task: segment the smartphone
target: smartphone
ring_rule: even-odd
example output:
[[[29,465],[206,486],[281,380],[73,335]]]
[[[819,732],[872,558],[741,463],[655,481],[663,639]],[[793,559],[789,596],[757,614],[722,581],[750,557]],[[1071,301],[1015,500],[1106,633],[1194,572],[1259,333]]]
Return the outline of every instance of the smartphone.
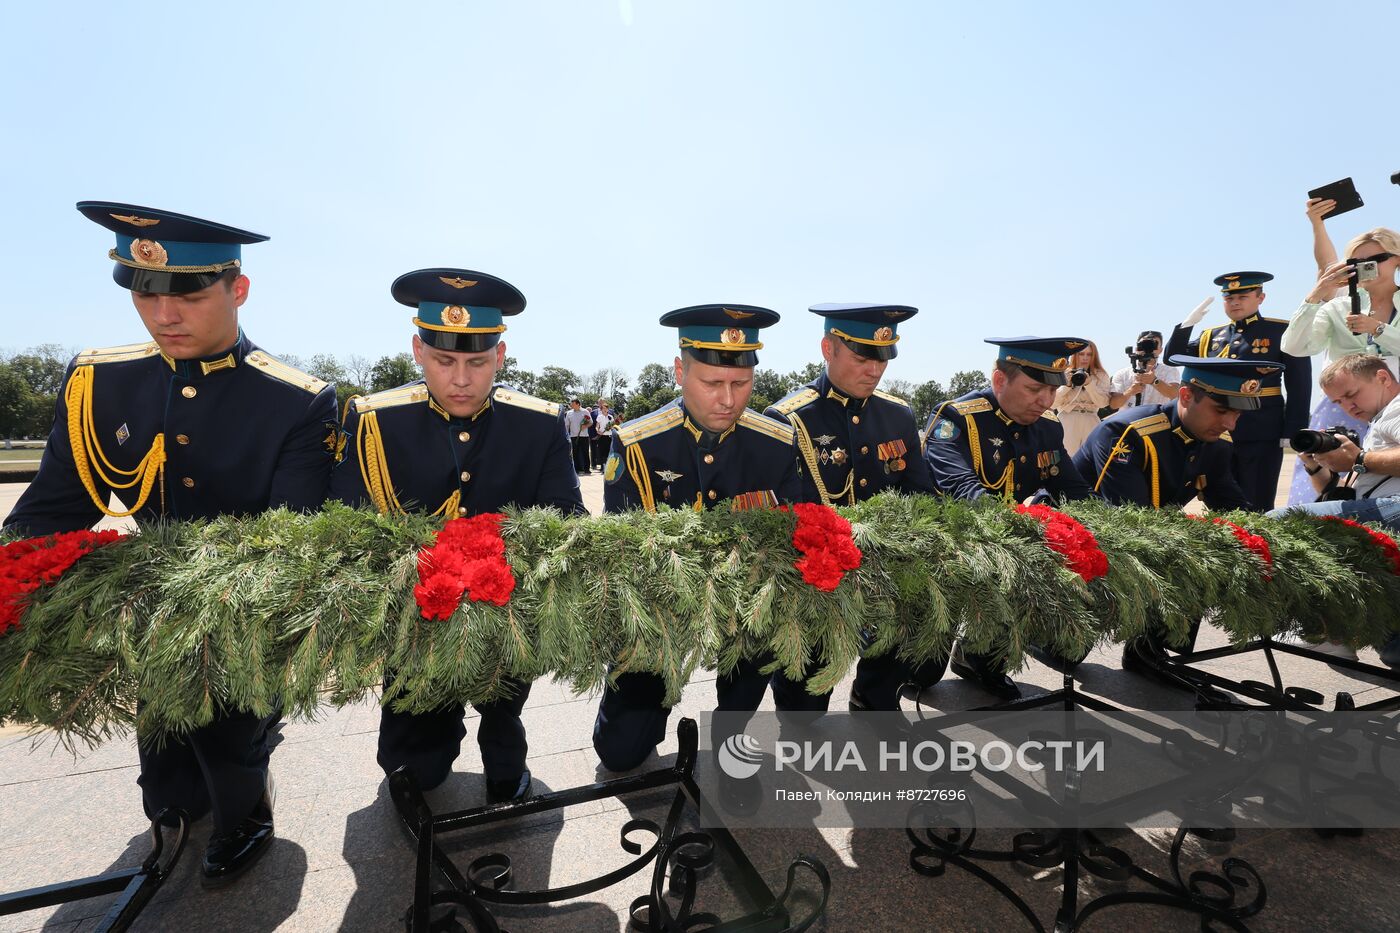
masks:
[[[1358,284],[1374,280],[1378,278],[1378,262],[1374,261],[1360,262],[1356,264],[1356,280]]]

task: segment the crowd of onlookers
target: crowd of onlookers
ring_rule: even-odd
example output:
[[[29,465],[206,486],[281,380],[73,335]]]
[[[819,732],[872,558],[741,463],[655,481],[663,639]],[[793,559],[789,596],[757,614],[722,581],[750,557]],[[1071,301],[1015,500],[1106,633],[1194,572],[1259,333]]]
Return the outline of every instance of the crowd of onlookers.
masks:
[[[621,421],[610,409],[608,399],[598,398],[590,408],[583,408],[580,398],[570,398],[565,414],[565,426],[572,445],[574,468],[579,475],[587,475],[594,471],[602,472],[611,446],[611,432]]]

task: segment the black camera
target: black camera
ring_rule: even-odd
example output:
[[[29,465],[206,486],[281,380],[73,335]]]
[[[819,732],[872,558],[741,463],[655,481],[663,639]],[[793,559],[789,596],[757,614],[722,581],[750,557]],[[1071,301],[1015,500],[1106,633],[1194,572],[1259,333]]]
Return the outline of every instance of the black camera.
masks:
[[[1067,377],[1067,382],[1069,386],[1076,387],[1082,387],[1088,381],[1089,373],[1087,369],[1075,369],[1070,371]]]
[[[1326,453],[1338,449],[1341,445],[1334,435],[1343,435],[1355,445],[1360,446],[1361,440],[1358,434],[1350,428],[1338,424],[1319,431],[1304,429],[1294,434],[1290,440],[1290,445],[1296,452],[1312,454]]]
[[[1148,336],[1139,338],[1135,347],[1125,347],[1124,352],[1128,355],[1132,371],[1136,374],[1146,373],[1160,345],[1158,339]]]

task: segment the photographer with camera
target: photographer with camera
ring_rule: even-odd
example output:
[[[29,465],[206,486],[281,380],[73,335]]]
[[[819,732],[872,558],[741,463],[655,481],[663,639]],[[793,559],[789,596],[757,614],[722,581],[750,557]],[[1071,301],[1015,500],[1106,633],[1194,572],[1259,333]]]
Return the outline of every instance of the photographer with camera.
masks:
[[[1370,426],[1364,441],[1359,444],[1357,434],[1338,424],[1323,431],[1299,431],[1292,441],[1315,489],[1322,495],[1319,501],[1269,512],[1273,518],[1292,510],[1382,524],[1400,531],[1400,384],[1384,359],[1373,353],[1355,353],[1333,361],[1323,371],[1318,381],[1325,395],[1348,416]],[[1383,662],[1400,668],[1400,637],[1395,637],[1380,651]],[[1349,646],[1332,643],[1311,646],[1323,653],[1355,658],[1357,653]]]
[[[1266,511],[1274,506],[1286,440],[1308,423],[1311,394],[1311,363],[1309,357],[1297,357],[1284,353],[1279,345],[1288,321],[1261,316],[1260,310],[1266,296],[1262,286],[1273,279],[1272,274],[1248,270],[1216,276],[1213,283],[1221,288],[1228,323],[1203,329],[1198,338],[1192,337],[1192,329],[1204,316],[1213,299],[1202,302],[1174,330],[1166,350],[1168,358],[1184,355],[1283,363],[1285,370],[1262,378],[1260,409],[1243,413],[1232,432],[1235,476],[1256,510]]]
[[[1400,355],[1400,324],[1392,323],[1395,313],[1396,273],[1400,266],[1400,235],[1386,228],[1376,228],[1352,239],[1346,246],[1343,261],[1331,263],[1319,273],[1318,282],[1293,315],[1280,343],[1285,353],[1301,356],[1325,352],[1331,362],[1353,353],[1367,353],[1386,357],[1393,373],[1397,372],[1396,357]],[[1308,426],[1315,431],[1336,423],[1353,429],[1364,439],[1368,425],[1349,417],[1339,405],[1324,396],[1313,413]],[[1290,490],[1289,505],[1311,501],[1314,491],[1305,480],[1301,461]],[[1356,291],[1355,312],[1351,291]]]
[[[1077,451],[1090,432],[1099,422],[1099,411],[1108,407],[1111,392],[1109,375],[1100,360],[1097,347],[1093,341],[1088,341],[1086,346],[1077,352],[1072,359],[1074,368],[1066,376],[1067,383],[1056,390],[1053,407],[1064,428],[1064,448],[1071,456]]]
[[[1134,346],[1125,348],[1124,352],[1129,356],[1129,366],[1117,371],[1111,379],[1109,406],[1115,410],[1127,407],[1167,404],[1174,400],[1180,387],[1181,374],[1177,368],[1167,365],[1158,365],[1163,346],[1163,338],[1161,332],[1148,330],[1140,333]]]

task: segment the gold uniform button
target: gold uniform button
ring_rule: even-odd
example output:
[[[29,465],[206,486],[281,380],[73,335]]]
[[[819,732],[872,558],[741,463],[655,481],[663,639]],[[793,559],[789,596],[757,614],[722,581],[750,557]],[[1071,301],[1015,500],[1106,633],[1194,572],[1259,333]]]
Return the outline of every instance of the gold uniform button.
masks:
[[[464,507],[459,507],[459,515],[464,517],[467,513],[467,509]]]
[[[859,485],[863,488],[868,486],[868,478],[860,478]]]
[[[860,423],[860,417],[857,415],[852,415],[852,421],[855,425]]]
[[[181,483],[187,488],[193,488],[196,482],[190,477],[183,477]]]
[[[1026,456],[1022,455],[1019,459],[1021,463],[1025,463],[1026,461]]]
[[[710,490],[707,495],[707,498],[712,501],[713,501],[717,498],[717,494],[714,490]]]
[[[463,471],[460,475],[461,482],[466,483],[471,479],[471,474],[467,471]]]
[[[459,441],[464,443],[470,440],[470,434],[466,431],[461,431],[458,436]]]
[[[190,441],[189,437],[183,434],[179,434],[176,438],[178,444],[183,445],[188,445]]]
[[[706,454],[703,459],[706,464],[713,464],[715,459],[713,454]]]
[[[181,391],[181,393],[185,398],[190,399],[194,398],[197,394],[197,389],[193,386],[186,386]]]
[[[860,451],[862,455],[868,454],[869,448],[867,444],[866,446],[862,446]]]

